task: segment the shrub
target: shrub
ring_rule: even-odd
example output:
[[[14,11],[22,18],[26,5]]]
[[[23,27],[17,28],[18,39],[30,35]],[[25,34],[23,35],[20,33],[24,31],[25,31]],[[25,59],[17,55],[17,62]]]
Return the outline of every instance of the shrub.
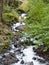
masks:
[[[26,21],[27,27],[28,25],[27,33],[32,34],[32,35],[34,38],[38,38],[39,43],[36,45],[42,44],[40,43],[45,42],[46,46],[46,48],[44,48],[44,49],[46,52],[49,47],[49,4],[47,5],[46,6],[44,2],[43,4],[42,0],[41,2],[34,2],[31,4],[30,11],[28,13],[28,17]],[[28,31],[29,31],[29,32],[28,33]],[[45,50],[45,49],[46,49],[47,50]]]

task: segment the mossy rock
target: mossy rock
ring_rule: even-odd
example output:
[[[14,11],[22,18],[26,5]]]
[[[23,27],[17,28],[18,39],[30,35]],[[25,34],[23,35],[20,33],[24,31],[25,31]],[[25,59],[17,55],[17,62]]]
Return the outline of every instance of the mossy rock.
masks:
[[[22,10],[26,12],[29,10],[29,1],[27,0],[19,0],[23,2],[22,3],[18,8],[18,10]]]
[[[0,26],[1,24],[0,29],[0,52],[1,54],[4,50],[5,49],[9,49],[9,46],[11,42],[11,37],[12,39],[13,33],[11,32],[11,28],[10,30],[8,26],[4,24],[4,26],[1,22]]]
[[[2,35],[0,35],[0,43],[2,43],[4,41]]]
[[[13,35],[13,33],[8,29],[4,29],[3,34],[6,34],[4,35],[11,39]]]
[[[10,11],[12,12],[7,13],[3,13],[2,16],[3,22],[8,25],[12,25],[13,23],[18,22],[19,15],[18,14],[15,10]]]
[[[0,27],[2,27],[3,26],[1,22],[0,23]]]
[[[7,41],[2,41],[4,42],[0,43],[0,54],[3,50],[4,52],[4,49],[9,49],[10,41],[11,40],[5,40]]]
[[[10,39],[6,36],[0,35],[0,54],[4,49],[8,49],[10,44]]]

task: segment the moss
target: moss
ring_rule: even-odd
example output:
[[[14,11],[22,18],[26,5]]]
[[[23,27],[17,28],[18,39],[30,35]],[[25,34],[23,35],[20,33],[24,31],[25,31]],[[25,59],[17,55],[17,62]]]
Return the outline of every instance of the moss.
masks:
[[[5,49],[9,48],[10,43],[10,39],[9,39],[5,41],[4,40],[5,46],[4,48],[7,48]]]
[[[7,38],[6,40],[4,35],[4,38],[1,34],[0,36],[0,51],[1,53],[4,49],[8,49],[10,44],[10,39]]]
[[[11,7],[7,5],[4,5],[3,10],[3,12],[10,12],[11,11]]]
[[[7,41],[2,41],[4,42],[0,43],[0,54],[3,50],[4,52],[4,49],[8,49],[10,44],[10,40],[5,40]]]
[[[2,27],[2,23],[0,21],[0,27]]]
[[[18,15],[16,11],[15,10],[11,10],[13,11],[8,13],[3,13],[2,16],[3,22],[8,25],[12,25],[15,21],[18,21]]]
[[[22,2],[22,4],[17,8],[20,10],[22,10],[26,12],[29,10],[29,4],[30,4],[28,0],[23,0],[25,1],[21,0]]]
[[[10,30],[8,26],[4,24],[4,26],[1,22],[0,26],[1,24],[0,29],[0,53],[3,52],[4,49],[8,49],[11,42],[11,39],[13,35],[12,31]]]

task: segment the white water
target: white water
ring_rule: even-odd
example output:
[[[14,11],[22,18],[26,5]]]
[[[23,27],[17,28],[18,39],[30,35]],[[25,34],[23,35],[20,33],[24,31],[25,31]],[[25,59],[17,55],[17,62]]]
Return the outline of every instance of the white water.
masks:
[[[19,62],[12,64],[12,65],[30,65],[29,62],[33,62],[33,65],[46,65],[46,63],[43,64],[38,61],[38,60],[34,60],[33,57],[39,58],[38,59],[42,59],[42,60],[45,60],[43,58],[36,55],[36,53],[33,51],[33,46],[28,46],[27,48],[24,49],[22,49],[22,51],[25,56],[22,56],[22,54],[16,54],[16,56],[19,59]],[[24,13],[21,14],[21,16],[19,16],[19,19],[21,22],[19,22],[13,25],[13,27],[12,28],[14,31],[20,31],[14,28],[16,28],[20,26],[24,26],[26,24],[23,22],[26,19],[26,14]],[[13,50],[9,51],[13,53],[15,49],[13,45],[12,48]],[[22,59],[24,61],[24,64],[21,64]],[[20,39],[21,41],[24,41],[24,38]],[[38,41],[34,41],[34,43]],[[31,41],[34,39],[31,39]],[[23,19],[23,20],[22,19]],[[21,22],[22,22],[22,23]],[[26,39],[25,40],[26,40]]]
[[[20,17],[19,15],[19,21],[22,21],[23,22],[27,17],[26,18],[27,14],[23,13],[22,13]]]
[[[16,55],[17,57],[20,61],[17,63],[11,64],[14,65],[25,65],[26,64],[27,65],[29,64],[27,64],[25,63],[33,62],[33,65],[47,65],[45,63],[43,64],[36,60],[33,60],[33,56],[34,57],[38,58],[41,59],[45,60],[41,57],[35,55],[37,54],[33,51],[33,46],[29,46],[23,50],[23,54],[26,55],[22,57],[21,53],[20,55]],[[24,64],[22,64],[20,64],[21,60],[23,60],[24,62]],[[21,59],[21,58],[22,58],[22,59]]]
[[[17,28],[21,26],[24,26],[26,24],[22,22],[19,22],[17,23],[12,26],[12,30],[15,31],[19,32],[18,31],[20,30],[16,29]]]
[[[18,33],[19,30],[15,28],[17,28],[21,26],[25,26],[25,23],[23,21],[27,18],[26,15],[28,14],[22,13],[20,17],[19,15],[19,20],[20,22],[15,23],[17,24],[13,24],[12,29],[13,31],[17,31]]]

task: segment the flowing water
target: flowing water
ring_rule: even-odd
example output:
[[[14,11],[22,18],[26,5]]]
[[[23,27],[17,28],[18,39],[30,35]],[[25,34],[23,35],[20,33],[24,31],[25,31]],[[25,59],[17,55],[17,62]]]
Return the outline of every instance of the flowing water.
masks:
[[[38,61],[38,59],[44,61],[44,59],[43,58],[36,55],[36,53],[34,51],[33,48],[34,46],[26,46],[26,48],[20,50],[22,50],[22,53],[21,54],[18,54],[18,55],[16,54],[16,56],[19,59],[19,62],[15,63],[11,65],[46,65],[46,62],[45,63],[41,63]],[[15,23],[13,27],[14,27],[15,30],[15,27],[21,26],[22,25],[22,26],[26,24],[22,22],[22,23],[16,23],[16,24]],[[21,19],[21,17],[24,17],[24,19],[26,19],[26,14],[23,13],[19,18],[19,19]],[[24,41],[21,39],[21,41]],[[23,54],[25,55],[23,56]],[[22,61],[22,64],[21,61]],[[31,39],[32,40],[32,39]],[[14,47],[13,47],[14,48]],[[23,61],[22,61],[23,60]]]
[[[10,47],[11,49],[7,51],[9,52],[5,52],[4,55],[7,56],[10,54],[14,54],[15,59],[18,59],[18,61],[11,64],[7,64],[10,65],[47,65],[47,63],[44,58],[40,57],[36,54],[36,51],[35,53],[33,47],[34,49],[34,45],[32,46],[27,46],[25,47],[21,45],[22,46],[15,47],[14,44],[11,44]],[[19,31],[17,28],[20,26],[22,26],[22,27],[26,24],[24,22],[20,22],[18,23],[17,23],[12,26],[12,30],[16,32],[20,32]],[[26,14],[23,13],[20,17],[20,18],[23,17],[24,17],[24,21],[26,18]],[[23,37],[22,38],[17,41],[18,43],[19,41],[20,40],[22,42],[24,42],[24,38],[26,41],[26,39],[27,38]],[[0,59],[2,59],[2,54],[1,56],[0,54]],[[8,65],[6,64],[0,64],[1,65]],[[32,37],[30,40],[33,41]],[[28,35],[26,34],[22,36]],[[6,57],[3,57],[4,60],[5,58]],[[20,44],[18,44],[18,45],[19,45]],[[8,58],[6,58],[6,59],[7,59]],[[11,59],[11,58],[10,57],[10,59]]]
[[[33,50],[33,46],[27,46],[26,48],[22,50],[22,54],[19,54],[15,56],[19,59],[19,62],[12,64],[13,65],[46,65],[46,63],[41,63],[37,60],[40,59],[43,61],[45,60],[41,57],[37,56],[35,52]],[[21,63],[22,59],[24,63],[21,64]],[[29,63],[34,62],[31,64]],[[35,58],[37,59],[32,59]],[[24,53],[24,57],[23,55]]]

